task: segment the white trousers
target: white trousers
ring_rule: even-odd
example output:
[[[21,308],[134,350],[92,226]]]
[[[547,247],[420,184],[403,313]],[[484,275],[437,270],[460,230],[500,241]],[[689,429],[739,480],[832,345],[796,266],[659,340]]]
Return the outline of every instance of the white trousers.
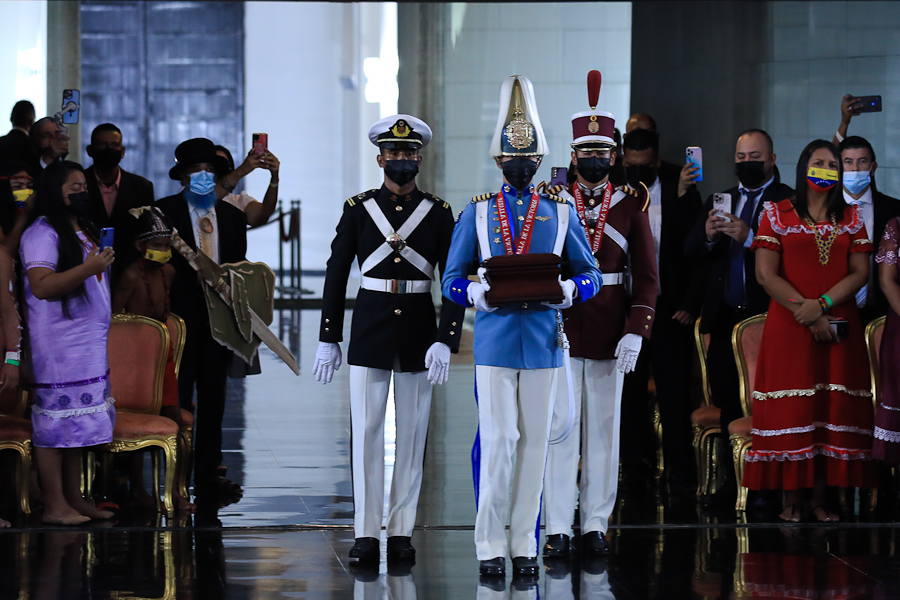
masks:
[[[354,504],[354,537],[380,537],[384,507],[384,424],[390,380],[393,373],[396,417],[396,440],[395,461],[390,495],[387,531],[388,536],[411,536],[415,525],[417,506],[421,488],[424,452],[430,413],[432,385],[427,378],[427,372],[403,373],[350,365],[351,434],[351,458]]]
[[[536,526],[539,513],[551,418],[559,368],[526,370],[476,365],[476,382],[478,409],[480,462],[478,468],[477,510],[474,533],[477,559],[482,560],[506,556],[508,550],[511,557],[537,557]],[[509,542],[504,530],[509,520]]]
[[[543,600],[615,600],[608,578],[608,573],[605,569],[601,574],[592,574],[582,570],[580,576],[580,594],[578,599],[574,597],[572,586],[572,575],[568,574],[560,579],[554,579],[548,576],[545,580],[544,592],[542,596]]]
[[[571,536],[576,500],[579,453],[579,426],[581,431],[580,442],[581,472],[580,495],[581,534],[594,531],[606,533],[615,503],[618,481],[619,445],[622,389],[624,376],[616,369],[616,360],[600,360],[572,358],[571,365],[577,409],[573,433],[563,442],[550,446],[546,469],[544,498],[546,535],[564,534]],[[559,379],[557,402],[553,416],[552,437],[557,437],[565,426],[568,414],[566,376],[564,371]]]
[[[354,584],[354,591],[353,596],[354,600],[416,600],[417,596],[416,585],[411,574],[399,577],[382,574],[375,581],[367,582],[356,580]]]

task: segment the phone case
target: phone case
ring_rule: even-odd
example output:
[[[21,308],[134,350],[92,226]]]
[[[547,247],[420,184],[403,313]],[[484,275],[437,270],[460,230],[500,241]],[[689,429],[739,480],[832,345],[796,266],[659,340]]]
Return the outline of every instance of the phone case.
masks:
[[[699,182],[703,181],[702,154],[702,149],[699,147],[688,147],[686,150],[686,163],[698,166],[699,168],[695,182]]]
[[[67,111],[63,115],[63,123],[68,124],[76,124],[79,122],[80,112],[80,91],[76,89],[67,89],[63,91],[62,104],[61,108],[64,109],[71,103],[75,103],[75,107]]]
[[[266,133],[254,133],[252,137],[252,141],[253,149],[254,153],[261,155],[267,153],[267,149],[268,137]]]
[[[102,250],[108,247],[112,247],[114,242],[114,228],[102,228],[100,234],[101,232],[100,243],[100,249]]]

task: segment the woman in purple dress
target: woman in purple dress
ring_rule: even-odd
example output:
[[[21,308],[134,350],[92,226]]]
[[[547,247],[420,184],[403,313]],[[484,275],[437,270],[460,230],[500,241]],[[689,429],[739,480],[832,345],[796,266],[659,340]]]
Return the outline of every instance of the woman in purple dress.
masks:
[[[886,318],[882,339],[880,355],[881,386],[879,392],[880,402],[876,409],[873,457],[894,464],[900,463],[900,371],[897,367],[900,362],[900,267],[898,267],[898,251],[900,251],[900,218],[893,218],[886,226],[875,261],[879,263],[878,272],[881,287],[890,305]]]
[[[115,419],[113,399],[109,397],[107,342],[111,313],[108,268],[113,261],[113,249],[98,250],[98,231],[86,217],[90,208],[84,174],[80,165],[72,162],[56,162],[47,167],[42,174],[37,188],[33,222],[23,234],[19,251],[24,271],[24,309],[26,355],[30,361],[35,403],[32,410],[33,442],[44,495],[44,523],[74,525],[93,519],[109,519],[112,513],[98,509],[82,495],[80,487],[82,448],[111,442]]]

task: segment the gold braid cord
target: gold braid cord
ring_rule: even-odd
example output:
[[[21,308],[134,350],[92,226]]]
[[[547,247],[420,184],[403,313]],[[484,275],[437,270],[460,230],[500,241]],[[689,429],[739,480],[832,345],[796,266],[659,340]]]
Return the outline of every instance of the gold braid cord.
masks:
[[[827,231],[823,234],[819,227],[808,217],[804,217],[804,222],[813,230],[819,254],[819,261],[822,266],[827,265],[830,257],[830,251],[834,241],[837,236],[837,224],[834,214],[830,216],[831,230]]]

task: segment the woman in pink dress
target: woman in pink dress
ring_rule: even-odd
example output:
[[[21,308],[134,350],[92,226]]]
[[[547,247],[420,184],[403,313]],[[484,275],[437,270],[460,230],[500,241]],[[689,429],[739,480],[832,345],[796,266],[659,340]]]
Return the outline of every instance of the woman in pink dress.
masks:
[[[74,525],[93,519],[109,519],[113,514],[99,509],[83,497],[80,487],[82,448],[110,442],[115,421],[114,401],[109,396],[107,341],[111,312],[108,267],[113,263],[113,250],[98,251],[98,231],[87,218],[90,209],[84,174],[80,165],[72,162],[56,162],[45,169],[38,184],[33,221],[22,236],[20,250],[24,284],[25,354],[30,363],[34,402],[32,411],[33,443],[44,496],[43,523]]]
[[[875,260],[879,265],[878,269],[880,284],[890,306],[888,310],[881,343],[880,358],[881,383],[879,393],[880,401],[876,409],[873,457],[892,464],[900,464],[900,370],[896,369],[900,361],[900,269],[898,269],[898,255],[900,243],[900,218],[893,218],[887,225]]]

